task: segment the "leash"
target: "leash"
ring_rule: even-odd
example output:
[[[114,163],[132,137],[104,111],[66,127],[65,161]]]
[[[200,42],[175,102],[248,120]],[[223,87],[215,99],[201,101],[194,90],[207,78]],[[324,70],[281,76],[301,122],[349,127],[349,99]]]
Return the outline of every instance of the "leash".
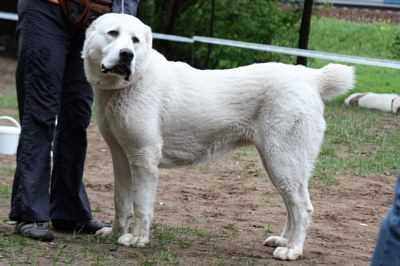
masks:
[[[60,5],[63,9],[64,13],[75,26],[82,29],[86,28],[90,23],[93,19],[99,15],[106,13],[111,12],[112,8],[112,0],[47,0],[51,3]],[[76,7],[77,5],[81,6],[83,10],[77,13]],[[125,11],[124,6],[124,0],[122,0],[122,4],[121,10],[124,14]],[[75,8],[72,6],[75,5]]]

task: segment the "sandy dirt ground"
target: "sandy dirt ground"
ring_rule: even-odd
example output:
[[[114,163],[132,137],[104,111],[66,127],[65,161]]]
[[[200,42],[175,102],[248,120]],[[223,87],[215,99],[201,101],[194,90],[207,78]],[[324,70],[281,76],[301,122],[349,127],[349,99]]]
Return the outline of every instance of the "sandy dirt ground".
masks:
[[[239,151],[219,161],[196,167],[162,171],[159,192],[158,204],[155,214],[155,223],[204,229],[214,236],[210,243],[205,243],[188,251],[195,257],[215,248],[224,256],[241,257],[251,257],[263,265],[282,265],[271,259],[273,249],[262,246],[262,242],[266,236],[266,225],[271,225],[270,230],[275,234],[279,232],[286,218],[286,213],[283,202],[263,170],[255,152],[248,149],[244,152]],[[392,198],[393,177],[381,176],[366,177],[348,176],[338,178],[336,184],[329,185],[318,182],[311,182],[311,192],[315,211],[313,224],[310,228],[305,248],[305,255],[303,260],[292,265],[367,265],[375,241],[377,226]],[[96,129],[92,127],[90,137],[91,149],[89,153],[87,168],[87,176],[89,191],[94,205],[102,210],[101,214],[103,218],[110,219],[112,214],[112,171],[108,152]]]
[[[228,262],[248,258],[260,265],[290,265],[272,259],[272,249],[261,245],[268,233],[278,234],[285,220],[286,214],[282,200],[263,171],[254,151],[249,148],[234,153],[219,161],[199,166],[161,171],[159,193],[155,215],[155,223],[177,227],[191,228],[208,232],[210,236],[206,241],[200,241],[187,249],[180,250],[179,256],[188,263],[212,254],[225,257]],[[367,265],[374,243],[378,224],[391,201],[394,178],[386,176],[373,176],[367,177],[347,176],[338,178],[335,184],[326,184],[316,181],[311,182],[311,193],[315,210],[313,223],[310,228],[305,247],[304,259],[291,265]],[[92,205],[97,217],[106,221],[111,221],[113,214],[113,189],[111,160],[106,146],[94,125],[89,128],[89,150],[86,167],[85,178]],[[0,220],[7,220],[8,202],[3,201],[0,205]],[[0,156],[0,165],[14,165],[14,157]],[[1,176],[1,183],[11,184],[11,176]]]

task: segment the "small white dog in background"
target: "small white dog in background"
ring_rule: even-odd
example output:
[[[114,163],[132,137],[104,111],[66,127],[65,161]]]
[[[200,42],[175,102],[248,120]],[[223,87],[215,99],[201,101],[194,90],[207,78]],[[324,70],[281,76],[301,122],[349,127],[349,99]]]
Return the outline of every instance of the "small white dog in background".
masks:
[[[159,167],[170,167],[201,162],[243,145],[252,144],[256,146],[269,177],[281,195],[287,208],[288,220],[280,236],[271,236],[265,240],[264,245],[276,247],[272,256],[284,260],[294,260],[302,256],[307,227],[310,223],[313,210],[308,189],[308,182],[322,143],[325,129],[323,101],[344,93],[353,87],[353,68],[343,65],[331,64],[321,69],[314,69],[277,63],[256,64],[227,70],[199,70],[181,62],[170,62],[152,48],[152,30],[135,17],[121,14],[106,14],[94,21],[87,31],[83,54],[86,74],[95,91],[98,126],[111,151],[115,178],[115,215],[112,232],[120,236],[118,242],[123,245],[141,247],[148,244],[159,176]],[[111,234],[110,228],[97,232],[101,235]]]
[[[352,106],[357,106],[370,109],[373,109],[386,112],[399,113],[400,111],[400,95],[396,94],[374,93],[368,92],[366,93],[356,93],[352,94],[345,99],[345,104]]]

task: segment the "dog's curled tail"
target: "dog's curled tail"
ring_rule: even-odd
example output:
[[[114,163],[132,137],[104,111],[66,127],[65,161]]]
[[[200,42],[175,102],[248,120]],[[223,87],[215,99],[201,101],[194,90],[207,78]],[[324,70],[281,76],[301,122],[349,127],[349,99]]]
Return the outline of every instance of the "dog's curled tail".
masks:
[[[319,85],[319,89],[321,97],[325,102],[335,97],[343,94],[352,89],[354,86],[355,81],[354,76],[354,71],[353,67],[348,66],[339,64],[329,64],[319,70],[318,81]]]

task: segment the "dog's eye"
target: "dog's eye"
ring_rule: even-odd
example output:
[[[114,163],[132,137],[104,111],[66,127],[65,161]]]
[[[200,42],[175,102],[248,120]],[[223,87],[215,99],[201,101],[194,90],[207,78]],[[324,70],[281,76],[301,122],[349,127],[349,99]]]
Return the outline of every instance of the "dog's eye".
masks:
[[[139,43],[140,40],[135,36],[133,37],[132,38],[133,43]]]
[[[114,37],[118,37],[119,33],[117,30],[111,30],[107,32],[108,35]]]

